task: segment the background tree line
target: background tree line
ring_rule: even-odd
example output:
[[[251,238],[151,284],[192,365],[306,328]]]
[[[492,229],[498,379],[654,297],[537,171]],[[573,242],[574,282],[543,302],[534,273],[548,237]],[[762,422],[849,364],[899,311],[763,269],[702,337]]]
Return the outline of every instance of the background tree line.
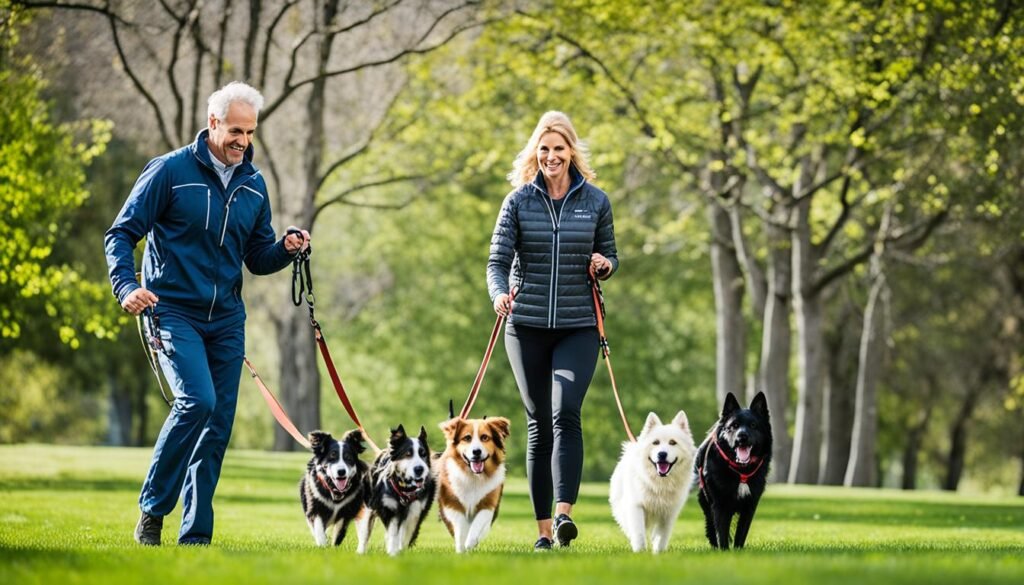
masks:
[[[3,158],[4,233],[46,232],[35,239],[4,238],[2,368],[6,409],[1,439],[146,444],[163,414],[132,327],[106,295],[100,239],[146,159],[189,141],[205,123],[204,96],[231,78],[261,86],[269,102],[260,119],[257,161],[270,175],[277,225],[312,225],[317,312],[351,395],[371,432],[399,423],[433,426],[467,393],[493,321],[483,276],[490,231],[507,184],[503,178],[541,111],[558,108],[570,114],[591,147],[599,183],[612,197],[623,269],[605,288],[616,375],[634,426],[652,409],[666,415],[685,407],[696,429],[710,427],[724,392],[768,394],[776,431],[775,479],[803,483],[958,487],[965,474],[979,487],[1024,490],[1024,431],[1018,423],[1024,391],[1021,363],[1024,269],[1019,117],[1024,98],[1020,9],[1011,2],[632,2],[323,1],[223,2],[0,2],[4,35],[2,74],[26,83],[3,83],[3,98],[32,104],[6,113],[12,121],[31,117],[67,134],[72,155],[20,143],[56,144],[41,129],[3,130],[3,148],[39,155]],[[288,274],[247,283],[249,352],[300,428],[347,428],[347,420],[321,376],[305,309],[290,307]],[[588,478],[607,477],[623,437],[603,366],[599,366],[584,416]],[[236,446],[294,448],[254,394],[242,395],[234,441]],[[515,415],[522,406],[499,347],[476,412]],[[74,198],[11,180],[44,163],[86,170],[88,178],[60,178]],[[60,286],[31,286],[15,275],[67,269],[80,275]],[[28,200],[38,204],[37,216],[7,213]],[[525,440],[517,433],[513,461]]]

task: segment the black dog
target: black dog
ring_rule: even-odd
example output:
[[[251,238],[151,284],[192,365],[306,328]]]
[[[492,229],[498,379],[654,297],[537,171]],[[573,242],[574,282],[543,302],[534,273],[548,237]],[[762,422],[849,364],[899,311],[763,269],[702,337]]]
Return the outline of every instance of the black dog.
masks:
[[[336,440],[328,433],[316,430],[308,435],[314,455],[308,463],[306,472],[299,484],[301,503],[310,529],[318,546],[327,546],[327,531],[334,527],[333,545],[337,546],[342,542],[350,521],[369,515],[365,508],[365,501],[368,488],[369,466],[358,458],[364,452],[363,435],[359,430],[352,430],[345,434],[341,441]]]
[[[396,555],[415,543],[420,527],[434,500],[436,483],[431,471],[431,456],[425,428],[421,427],[418,437],[409,437],[400,424],[391,434],[388,448],[378,455],[371,469],[371,485],[368,502],[374,516],[380,518],[386,529],[386,549],[389,555]],[[367,530],[367,539],[372,528],[372,517]]]
[[[730,528],[733,516],[739,513],[734,543],[735,548],[743,548],[759,501],[765,489],[768,470],[772,452],[772,437],[769,413],[765,396],[760,391],[752,401],[748,409],[741,408],[732,392],[727,395],[721,416],[698,449],[694,465],[700,488],[698,499],[705,516],[707,538],[713,547],[728,549],[730,545]]]

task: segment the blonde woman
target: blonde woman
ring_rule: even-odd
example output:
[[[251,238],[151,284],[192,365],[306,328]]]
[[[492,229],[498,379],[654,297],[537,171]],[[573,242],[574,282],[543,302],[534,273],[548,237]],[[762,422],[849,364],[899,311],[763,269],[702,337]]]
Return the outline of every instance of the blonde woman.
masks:
[[[496,313],[508,317],[504,343],[526,412],[528,434],[527,473],[539,536],[533,548],[538,551],[548,550],[556,540],[561,547],[567,547],[579,532],[570,515],[579,491],[583,460],[583,447],[580,411],[597,362],[599,338],[587,270],[591,265],[599,279],[608,279],[618,268],[611,205],[605,193],[591,183],[596,175],[587,162],[588,153],[566,114],[553,111],[544,113],[523,150],[519,154],[508,177],[514,189],[503,202],[492,237],[487,272],[488,289]],[[513,286],[519,288],[513,303],[509,295]]]

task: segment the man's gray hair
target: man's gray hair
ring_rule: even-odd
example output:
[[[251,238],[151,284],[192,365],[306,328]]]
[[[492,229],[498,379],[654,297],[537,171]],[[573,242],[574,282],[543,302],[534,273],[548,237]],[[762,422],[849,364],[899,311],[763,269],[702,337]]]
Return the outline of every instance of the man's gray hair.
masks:
[[[212,115],[218,120],[223,121],[226,117],[229,106],[232,102],[241,101],[255,108],[257,115],[264,105],[264,98],[260,92],[248,84],[237,81],[233,81],[211,94],[208,100],[208,116]]]

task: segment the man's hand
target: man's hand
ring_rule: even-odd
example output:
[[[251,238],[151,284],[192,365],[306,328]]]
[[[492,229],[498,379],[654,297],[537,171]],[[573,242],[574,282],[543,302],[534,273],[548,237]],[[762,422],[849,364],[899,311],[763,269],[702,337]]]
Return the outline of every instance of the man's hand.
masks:
[[[311,236],[307,230],[291,227],[288,230],[297,230],[297,233],[291,233],[287,235],[284,240],[284,245],[289,254],[295,254],[305,250],[310,246]]]
[[[145,288],[138,288],[131,292],[124,300],[121,304],[123,310],[133,315],[137,316],[147,308],[155,307],[159,299],[155,294]]]

